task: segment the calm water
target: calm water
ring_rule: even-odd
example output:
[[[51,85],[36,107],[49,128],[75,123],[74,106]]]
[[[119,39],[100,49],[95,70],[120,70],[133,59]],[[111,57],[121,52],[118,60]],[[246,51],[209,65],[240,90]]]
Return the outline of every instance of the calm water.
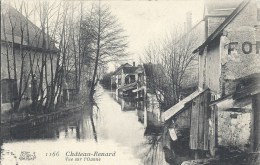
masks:
[[[90,107],[84,107],[83,111],[63,119],[60,119],[56,122],[43,125],[37,128],[31,128],[20,130],[11,130],[10,134],[6,135],[2,146],[1,161],[1,165],[42,165],[61,164],[67,165],[71,164],[76,165],[81,164],[116,165],[120,164],[139,165],[149,165],[166,164],[164,160],[164,155],[162,151],[162,146],[158,135],[160,128],[160,115],[158,109],[158,105],[151,96],[149,102],[135,102],[130,99],[123,100],[118,98],[113,97],[113,94],[98,86],[96,96],[97,105],[93,107],[92,112]],[[85,156],[70,156],[71,153],[76,154],[75,152],[89,154],[100,153],[111,153],[111,156],[95,156],[91,155]],[[26,159],[31,158],[35,160],[23,160],[23,151],[27,151],[27,155],[32,155]],[[93,158],[101,158],[98,160]]]

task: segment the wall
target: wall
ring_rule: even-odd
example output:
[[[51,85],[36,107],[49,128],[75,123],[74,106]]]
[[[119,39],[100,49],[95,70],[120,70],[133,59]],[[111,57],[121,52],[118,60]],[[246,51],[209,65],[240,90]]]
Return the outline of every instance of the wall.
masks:
[[[243,77],[260,71],[260,54],[256,52],[256,41],[260,41],[260,30],[255,28],[255,25],[257,25],[257,8],[256,1],[252,0],[236,17],[224,30],[225,36],[221,37],[225,39],[223,39],[221,49],[223,49],[221,54],[222,58],[222,64],[224,71],[223,75],[225,79],[235,79]],[[252,43],[252,52],[248,54],[244,53],[242,49],[242,45],[244,42],[248,42]],[[229,54],[228,50],[228,46],[224,46],[231,42],[237,42],[237,45],[235,45],[233,50]],[[247,49],[249,48],[244,47]]]
[[[204,89],[206,72],[206,52],[201,55],[199,55],[199,66],[198,81],[198,86],[200,89]]]
[[[251,0],[250,2],[235,18],[224,30],[221,38],[220,47],[221,61],[222,73],[221,77],[225,87],[225,94],[230,94],[234,92],[236,84],[232,80],[240,78],[260,71],[260,54],[256,52],[256,46],[257,45],[252,45],[252,51],[248,54],[242,51],[242,46],[244,42],[249,42],[253,44],[256,44],[256,41],[260,41],[259,39],[260,33],[259,29],[254,28],[257,23],[257,7],[255,0]],[[218,111],[218,141],[219,145],[226,146],[233,146],[245,151],[249,151],[250,143],[250,135],[252,118],[252,108],[251,103],[248,107],[243,107],[243,112],[239,113],[230,111]],[[230,44],[233,47],[230,50]],[[248,47],[244,49],[248,50]]]
[[[213,16],[213,17],[208,16],[207,19],[208,26],[207,29],[208,29],[207,34],[208,34],[207,37],[211,35],[223,22],[226,18],[226,17],[217,16]]]
[[[39,52],[30,50],[30,51],[27,50],[23,52],[25,56],[24,63],[24,67],[23,71],[25,75],[23,77],[23,82],[26,80],[30,70],[30,62],[29,53],[31,53],[32,57],[35,56],[35,59],[33,64],[34,72],[36,75],[39,83],[39,71],[36,69],[38,64],[40,68],[42,66],[41,61],[42,54]],[[1,52],[2,61],[1,62],[2,67],[1,74],[1,79],[9,79],[7,63],[7,47],[5,44],[1,44],[2,51]],[[20,77],[21,73],[21,66],[22,62],[21,53],[19,49],[15,47],[16,67],[17,76],[18,90],[19,90]],[[31,84],[31,77],[30,75],[28,82],[27,90],[25,92],[21,102],[20,108],[27,106],[31,103],[31,90],[30,92]],[[12,56],[12,52],[9,46],[8,50],[10,66],[11,75],[11,79],[15,78],[14,77],[14,70]],[[47,60],[47,78],[48,84],[50,83],[51,79],[51,62],[49,58]],[[1,105],[2,109],[2,113],[5,111],[9,110],[11,107],[10,103],[6,103]],[[56,61],[57,57],[55,54],[52,62],[53,64],[54,73],[55,72],[56,66]],[[46,90],[47,85],[44,76],[43,86],[45,93],[44,95],[46,95],[47,89]],[[25,83],[23,83],[23,89],[25,88]]]
[[[174,122],[175,127],[176,129],[180,129],[181,131],[181,129],[190,128],[190,119],[191,107],[188,107],[190,108],[185,109],[178,115],[177,116]]]
[[[219,40],[217,39],[215,39],[215,41],[210,43],[207,48],[206,61],[206,75],[205,82],[206,88],[210,88],[211,89],[213,93],[218,94],[220,93],[220,82],[221,70],[221,66],[219,46]]]
[[[232,147],[245,151],[249,151],[250,147],[250,138],[251,122],[251,118],[252,108],[250,104],[249,106],[245,107],[243,107],[243,112],[238,112],[222,111],[218,111],[218,145],[228,147]]]

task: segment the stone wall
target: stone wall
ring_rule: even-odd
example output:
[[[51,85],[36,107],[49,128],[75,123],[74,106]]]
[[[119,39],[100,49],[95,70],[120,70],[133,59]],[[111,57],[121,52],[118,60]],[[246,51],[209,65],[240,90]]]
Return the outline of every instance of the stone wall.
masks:
[[[252,109],[251,105],[240,110],[243,112],[222,111],[218,111],[218,145],[220,146],[231,147],[245,151],[249,151],[250,150],[250,146],[251,120],[251,115]]]
[[[225,34],[221,49],[224,49],[221,55],[222,61],[222,65],[225,70],[224,78],[229,79],[235,79],[239,78],[255,73],[260,72],[260,56],[259,52],[257,53],[256,47],[257,49],[256,43],[260,38],[260,30],[256,28],[257,22],[257,9],[255,1],[251,1],[235,18],[229,25],[225,28],[224,33]],[[245,44],[245,42],[250,42],[252,45],[252,51],[249,53],[245,53],[245,51],[249,51],[249,45]],[[231,44],[233,48],[229,50],[230,49],[228,44]]]

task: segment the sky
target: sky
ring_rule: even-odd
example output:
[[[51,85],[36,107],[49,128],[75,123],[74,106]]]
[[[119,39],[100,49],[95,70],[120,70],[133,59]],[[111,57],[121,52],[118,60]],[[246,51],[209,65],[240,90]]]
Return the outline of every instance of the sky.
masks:
[[[176,27],[183,28],[186,20],[186,13],[191,11],[192,15],[192,25],[194,25],[202,19],[204,10],[204,0],[160,0],[156,1],[140,0],[101,0],[101,3],[104,3],[110,6],[112,14],[116,16],[123,29],[125,29],[125,33],[128,37],[128,52],[130,52],[129,57],[118,62],[109,64],[109,71],[113,71],[117,67],[122,64],[127,62],[132,63],[134,60],[138,65],[140,62],[140,57],[143,57],[145,48],[149,45],[149,43],[163,38],[167,33],[171,33]],[[93,4],[93,0],[86,0],[85,3]],[[78,0],[64,0],[72,3],[74,1],[79,2]],[[38,21],[33,20],[34,24]],[[11,0],[3,0],[7,2]],[[31,2],[35,0],[27,0]]]
[[[125,30],[128,37],[129,46],[128,50],[131,54],[129,58],[116,63],[109,66],[109,70],[113,70],[121,63],[130,62],[131,64],[134,60],[138,65],[140,56],[143,56],[145,47],[151,42],[158,40],[163,37],[166,33],[172,32],[174,28],[179,27],[184,27],[184,23],[186,20],[186,13],[191,11],[192,15],[192,25],[194,25],[202,19],[204,10],[204,1],[202,0],[191,1],[187,0],[171,0],[167,1],[101,1],[107,4],[111,7],[112,14],[116,15],[119,22]]]

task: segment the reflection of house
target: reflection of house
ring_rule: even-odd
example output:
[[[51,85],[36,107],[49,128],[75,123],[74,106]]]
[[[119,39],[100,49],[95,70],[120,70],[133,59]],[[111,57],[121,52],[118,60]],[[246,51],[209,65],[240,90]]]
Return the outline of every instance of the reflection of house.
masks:
[[[54,41],[47,36],[43,37],[43,34],[41,30],[16,10],[10,6],[2,4],[1,14],[1,61],[1,79],[2,91],[1,95],[2,99],[2,112],[11,109],[11,103],[21,99],[20,107],[27,105],[31,102],[32,98],[36,96],[35,93],[42,92],[46,95],[50,88],[47,89],[51,80],[52,73],[50,65],[54,68],[56,68],[56,59],[57,49],[54,44]],[[39,84],[40,72],[42,65],[46,59],[46,66],[45,64],[46,69],[43,74],[43,90],[38,90],[37,84]],[[18,93],[24,93],[19,95]],[[19,96],[24,96],[21,98]]]
[[[190,130],[189,135],[189,148],[195,150],[208,151],[215,156],[216,149],[220,146],[249,152],[258,151],[260,145],[259,106],[259,81],[260,61],[259,54],[260,28],[259,30],[260,20],[259,3],[257,4],[255,0],[247,0],[243,1],[224,2],[214,1],[208,1],[205,5],[205,30],[207,38],[204,43],[195,50],[194,53],[199,53],[199,90],[184,99],[162,114],[168,126],[176,128],[176,125],[187,125]]]

